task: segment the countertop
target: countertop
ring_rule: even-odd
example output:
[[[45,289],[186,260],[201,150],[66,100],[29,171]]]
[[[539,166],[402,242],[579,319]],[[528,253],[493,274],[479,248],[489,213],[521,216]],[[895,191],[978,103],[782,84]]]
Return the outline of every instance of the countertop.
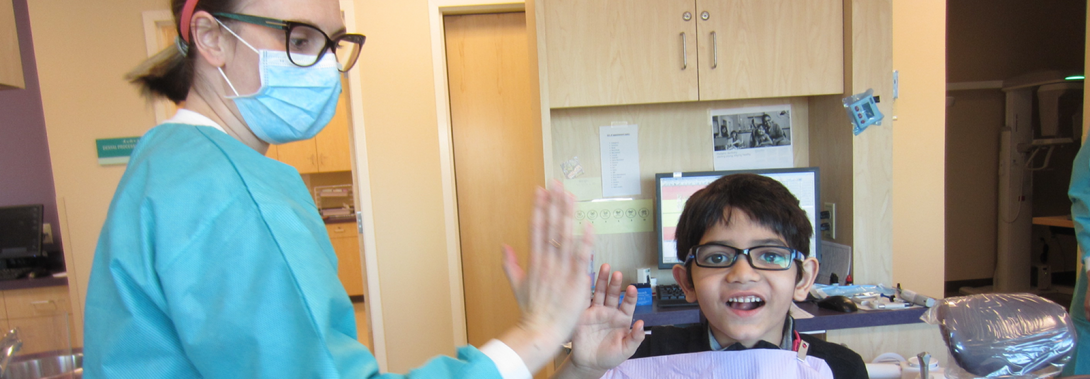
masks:
[[[7,290],[13,290],[45,287],[58,286],[66,286],[68,283],[67,277],[62,277],[58,278],[54,277],[48,277],[46,278],[22,279],[6,280],[0,282],[0,291]]]
[[[796,319],[796,330],[800,332],[808,332],[865,327],[921,323],[920,316],[928,309],[918,306],[911,308],[897,310],[861,311],[850,313],[845,313],[819,308],[815,303],[795,303],[798,307],[815,316],[812,318]],[[703,317],[698,307],[674,308],[659,308],[656,300],[651,306],[636,306],[634,320],[644,320],[645,326],[653,326],[679,324],[700,323]]]

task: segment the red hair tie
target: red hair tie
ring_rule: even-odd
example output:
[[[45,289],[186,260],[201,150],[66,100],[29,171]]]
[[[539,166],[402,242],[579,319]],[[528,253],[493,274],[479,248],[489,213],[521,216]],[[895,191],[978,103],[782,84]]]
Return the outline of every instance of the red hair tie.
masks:
[[[190,25],[195,8],[199,0],[187,0],[182,10],[180,21],[180,30],[182,39],[186,42],[190,44]]]

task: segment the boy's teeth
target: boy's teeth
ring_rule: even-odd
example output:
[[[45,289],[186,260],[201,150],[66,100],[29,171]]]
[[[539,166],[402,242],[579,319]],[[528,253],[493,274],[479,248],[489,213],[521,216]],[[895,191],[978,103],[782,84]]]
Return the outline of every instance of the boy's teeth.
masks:
[[[737,297],[729,299],[730,302],[740,303],[743,302],[762,302],[760,301],[762,300],[755,296],[748,296],[744,297]]]

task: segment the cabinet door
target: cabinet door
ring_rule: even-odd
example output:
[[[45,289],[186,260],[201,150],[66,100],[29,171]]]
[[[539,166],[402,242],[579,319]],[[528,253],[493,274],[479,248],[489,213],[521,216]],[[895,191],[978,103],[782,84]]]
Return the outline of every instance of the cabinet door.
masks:
[[[338,260],[338,275],[349,296],[362,296],[365,292],[357,231],[354,223],[327,224],[327,229]]]
[[[348,92],[347,81],[342,78],[342,86],[343,90],[337,105],[336,114],[328,125],[316,136],[315,141],[318,158],[319,172],[351,171],[351,163],[349,129]]]
[[[698,101],[695,0],[547,0],[545,4],[545,41],[547,52],[550,108],[689,101]],[[688,11],[691,20],[686,21],[684,15]]]
[[[700,45],[700,99],[705,100],[799,96],[843,93],[843,0],[697,0],[697,13],[708,12],[709,19],[697,21]]]
[[[313,173],[319,172],[317,157],[316,145],[313,138],[308,140],[300,141],[283,144],[277,146],[278,160],[294,167],[302,174]]]
[[[267,157],[275,160],[279,160],[278,150],[277,145],[270,145],[265,155]]]
[[[0,0],[0,89],[11,88],[25,88],[19,43],[18,39],[17,26],[15,22],[13,3],[11,0]]]

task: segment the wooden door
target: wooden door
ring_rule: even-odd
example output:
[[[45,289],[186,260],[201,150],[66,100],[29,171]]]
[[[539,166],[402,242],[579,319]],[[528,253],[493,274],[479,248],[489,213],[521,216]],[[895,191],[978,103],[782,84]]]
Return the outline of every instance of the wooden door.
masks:
[[[335,115],[328,125],[314,138],[318,160],[318,168],[320,172],[351,171],[351,165],[349,128],[348,91],[348,85],[347,78],[342,75],[342,92],[339,99]]]
[[[545,3],[545,40],[547,51],[550,106],[554,108],[628,104],[673,102],[698,100],[695,0],[550,0]]]
[[[529,64],[525,13],[444,16],[455,172],[462,259],[468,343],[479,346],[516,324],[519,314],[518,306],[502,270],[500,248],[503,243],[509,244],[526,259],[534,188],[543,185],[543,160],[541,131],[532,120]]]
[[[708,12],[708,19],[698,21],[700,96],[701,100],[710,100],[839,94],[843,93],[843,0],[697,0],[697,13]]]

